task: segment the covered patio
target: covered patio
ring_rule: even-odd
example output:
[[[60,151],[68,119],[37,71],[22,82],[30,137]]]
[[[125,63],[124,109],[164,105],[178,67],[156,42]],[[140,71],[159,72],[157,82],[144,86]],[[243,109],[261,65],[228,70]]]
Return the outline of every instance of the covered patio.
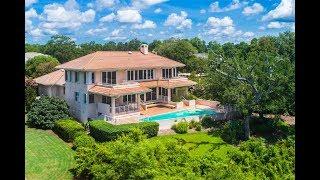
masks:
[[[93,107],[91,111],[89,106],[89,110],[90,112],[99,116],[104,115],[111,117],[133,113],[139,112],[141,103],[140,99],[140,95],[151,91],[151,89],[145,87],[137,86],[116,88],[112,87],[108,87],[100,85],[97,85],[88,90],[92,94],[89,94],[89,104],[97,104],[97,110],[96,114],[93,109]]]

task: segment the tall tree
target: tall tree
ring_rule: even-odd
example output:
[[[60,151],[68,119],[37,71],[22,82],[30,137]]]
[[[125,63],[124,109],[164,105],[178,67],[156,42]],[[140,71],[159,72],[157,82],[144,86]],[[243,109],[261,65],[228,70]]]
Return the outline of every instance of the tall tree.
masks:
[[[80,50],[79,49],[75,43],[70,37],[62,35],[53,35],[50,40],[46,43],[42,49],[42,51],[44,54],[48,54],[58,59],[59,62],[62,63],[72,60],[80,56],[81,56]]]
[[[57,59],[50,56],[38,55],[40,56],[35,56],[35,57],[27,61],[25,68],[25,72],[28,77],[30,77],[35,78],[49,73],[54,71],[55,66],[59,65],[60,64],[58,60]]]
[[[149,44],[148,48],[150,49],[148,50],[152,52],[156,47],[157,47],[161,45],[163,43],[159,40],[154,40],[153,42]]]
[[[201,38],[195,37],[191,39],[190,38],[190,43],[196,48],[199,53],[202,53],[207,51],[206,46],[206,45],[205,41],[200,39]]]

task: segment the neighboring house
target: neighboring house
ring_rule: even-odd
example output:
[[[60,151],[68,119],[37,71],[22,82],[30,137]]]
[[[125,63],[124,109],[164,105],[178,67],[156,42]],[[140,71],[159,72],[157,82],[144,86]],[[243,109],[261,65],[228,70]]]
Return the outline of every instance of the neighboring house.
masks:
[[[43,55],[44,56],[48,56],[48,55],[36,52],[26,52],[25,55],[25,63],[30,59],[34,58],[32,57]]]
[[[65,96],[65,86],[64,88],[65,80],[65,72],[62,68],[58,70],[45,75],[39,77],[34,79],[34,80],[37,84],[38,88],[38,93],[41,97],[41,95],[53,97],[57,97],[64,98]]]
[[[171,97],[177,92],[175,88],[186,87],[182,90],[188,90],[187,87],[197,84],[185,78],[178,77],[178,72],[177,68],[186,66],[179,62],[163,57],[148,52],[148,46],[144,44],[140,46],[140,51],[129,52],[121,51],[99,51],[76,59],[57,66],[56,68],[65,70],[65,98],[70,108],[70,113],[83,122],[85,122],[89,119],[102,118],[113,121],[122,120],[128,118],[139,118],[141,108],[153,103],[161,103],[163,104],[171,102]],[[48,87],[48,84],[55,84],[49,80],[52,83],[36,82]],[[41,79],[45,78],[42,75]],[[51,78],[53,75],[49,75]]]

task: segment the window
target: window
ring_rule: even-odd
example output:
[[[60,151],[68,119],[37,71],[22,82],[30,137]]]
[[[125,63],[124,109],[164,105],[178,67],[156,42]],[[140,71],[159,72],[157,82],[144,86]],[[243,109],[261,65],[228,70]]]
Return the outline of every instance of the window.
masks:
[[[165,78],[165,69],[162,69],[162,78]]]
[[[135,71],[135,80],[136,80],[140,79],[138,77],[138,71]]]
[[[176,68],[173,68],[173,76],[176,77],[177,76],[176,73]]]
[[[136,102],[136,99],[134,94],[132,95],[124,95],[123,98],[123,102],[128,102],[129,103]]]
[[[92,103],[94,103],[94,94],[89,94],[89,104]]]
[[[102,72],[102,83],[106,83],[106,72]]]
[[[86,84],[86,83],[87,78],[86,80],[87,75],[86,77],[87,73],[88,72],[83,72],[84,78],[84,84]]]
[[[169,78],[172,78],[172,69],[169,69]]]
[[[174,77],[178,76],[176,75],[177,73],[176,68],[171,68],[173,69],[162,69],[162,77],[165,79]]]
[[[83,94],[84,96],[83,97],[83,101],[85,105],[87,102],[87,94]]]
[[[111,97],[106,96],[102,96],[102,103],[108,104],[111,105]]]
[[[94,72],[91,72],[91,83],[95,83],[95,76]]]
[[[167,94],[168,90],[164,88],[160,87],[159,88],[159,95],[167,96]]]
[[[75,101],[78,102],[79,98],[79,92],[75,92]]]
[[[102,72],[102,83],[112,84],[116,84],[116,71],[112,71],[114,72]]]
[[[143,77],[142,79],[147,79],[147,72],[148,71],[144,70]]]
[[[65,86],[63,86],[63,94],[65,94]]]
[[[75,82],[78,82],[79,78],[78,75],[79,77],[79,72],[75,72]]]
[[[153,72],[154,74],[154,70],[152,68],[151,73],[151,79],[154,79]]]
[[[134,80],[135,77],[134,76],[135,71],[127,71],[127,81],[130,81]]]
[[[68,81],[68,71],[65,71],[65,81]]]

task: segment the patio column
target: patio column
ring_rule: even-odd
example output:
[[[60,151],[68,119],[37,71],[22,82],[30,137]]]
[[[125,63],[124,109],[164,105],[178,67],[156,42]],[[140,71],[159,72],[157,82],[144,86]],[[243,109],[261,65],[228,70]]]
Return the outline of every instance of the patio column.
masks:
[[[168,95],[168,102],[172,101],[171,100],[171,88],[166,89],[169,91],[167,91]]]
[[[159,87],[156,87],[156,98],[158,101],[159,97]]]
[[[114,116],[115,114],[115,97],[111,97],[111,115]]]
[[[144,97],[143,101],[146,102],[146,93],[144,93]]]
[[[141,99],[140,98],[140,94],[136,94],[135,96],[137,101],[138,107],[139,109],[140,107]]]

